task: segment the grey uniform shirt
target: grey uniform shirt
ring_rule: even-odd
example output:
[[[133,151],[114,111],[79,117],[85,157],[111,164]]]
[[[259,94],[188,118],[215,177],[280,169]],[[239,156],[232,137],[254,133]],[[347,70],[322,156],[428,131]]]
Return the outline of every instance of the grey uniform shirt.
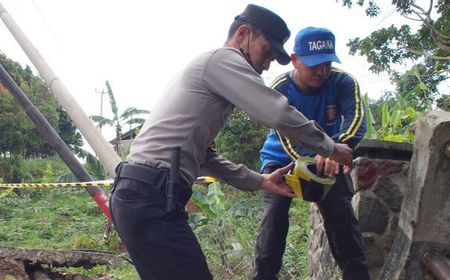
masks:
[[[258,122],[268,127],[276,129],[292,141],[325,156],[331,156],[335,143],[315,125],[314,121],[310,121],[288,103],[287,99],[281,94],[266,86],[258,73],[254,70],[237,49],[225,47],[207,52],[197,57],[169,83],[164,94],[156,105],[133,144],[127,158],[127,162],[146,164],[150,166],[169,168],[172,150],[176,146],[181,147],[180,172],[191,183],[200,175],[209,175],[220,179],[240,189],[257,190],[263,176],[241,164],[234,164],[221,156],[209,147],[220,130],[234,107],[238,107]]]

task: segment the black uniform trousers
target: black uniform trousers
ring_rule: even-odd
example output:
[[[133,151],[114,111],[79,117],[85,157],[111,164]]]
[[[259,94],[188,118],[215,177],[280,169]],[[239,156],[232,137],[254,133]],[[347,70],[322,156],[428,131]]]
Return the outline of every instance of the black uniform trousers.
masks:
[[[191,186],[181,180],[175,187],[175,208],[168,213],[166,209],[166,194],[167,170],[154,168],[141,165],[128,165],[124,168],[118,168],[117,175],[110,199],[110,207],[114,224],[126,248],[141,279],[148,280],[172,280],[176,279],[199,280],[207,280],[212,279],[204,256],[198,242],[187,221],[188,216],[184,208],[192,193]]]
[[[364,243],[351,202],[354,191],[353,185],[350,176],[340,173],[336,178],[336,182],[324,199],[317,204],[324,221],[324,226],[327,236],[332,254],[336,262],[342,271],[344,280],[364,280],[369,279],[368,266],[367,258],[365,252]],[[263,193],[264,205],[264,212],[256,243],[255,254],[255,263],[254,280],[268,280],[277,279],[277,275],[280,270],[282,263],[282,259],[285,249],[287,236],[289,225],[289,210],[292,200],[291,198],[281,196],[266,192]],[[266,168],[263,173],[269,173],[280,167],[272,165]]]

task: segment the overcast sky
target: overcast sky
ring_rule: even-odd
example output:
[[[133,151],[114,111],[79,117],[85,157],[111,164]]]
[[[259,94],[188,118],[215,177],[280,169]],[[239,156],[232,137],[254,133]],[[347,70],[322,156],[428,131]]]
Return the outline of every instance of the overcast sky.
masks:
[[[105,80],[109,81],[114,92],[120,113],[130,106],[151,110],[163,91],[168,80],[194,57],[204,51],[222,46],[226,38],[229,25],[235,16],[244,10],[248,3],[259,4],[274,11],[284,18],[292,32],[291,38],[285,45],[288,52],[292,51],[294,37],[298,30],[311,25],[329,28],[336,34],[337,53],[342,63],[338,67],[348,71],[358,79],[363,93],[367,91],[370,97],[377,98],[386,90],[393,89],[386,75],[374,75],[368,71],[368,64],[363,57],[349,56],[346,44],[352,37],[363,37],[380,28],[392,24],[400,25],[408,22],[393,12],[389,3],[382,11],[382,15],[373,19],[366,16],[363,9],[356,5],[350,10],[333,0],[321,0],[299,1],[292,0],[250,1],[222,0],[160,1],[134,0],[0,0],[2,4],[32,42],[88,115],[99,114],[101,94],[97,92],[105,88]],[[24,65],[33,66],[4,24],[0,21],[0,50],[10,58]],[[263,75],[267,83],[283,72],[289,70],[291,66],[281,66],[273,62],[269,71]],[[105,97],[103,111],[103,115],[110,117],[109,104]]]

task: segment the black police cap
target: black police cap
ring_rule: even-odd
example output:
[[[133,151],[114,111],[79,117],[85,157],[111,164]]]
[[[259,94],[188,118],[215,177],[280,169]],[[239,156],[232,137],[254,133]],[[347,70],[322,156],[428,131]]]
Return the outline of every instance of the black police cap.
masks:
[[[279,16],[273,12],[263,7],[252,4],[249,4],[243,12],[239,15],[235,17],[235,20],[240,20],[252,24],[260,29],[264,34],[267,39],[278,54],[277,60],[280,64],[285,65],[290,62],[290,57],[284,49],[283,45],[289,38],[291,33],[283,19]]]

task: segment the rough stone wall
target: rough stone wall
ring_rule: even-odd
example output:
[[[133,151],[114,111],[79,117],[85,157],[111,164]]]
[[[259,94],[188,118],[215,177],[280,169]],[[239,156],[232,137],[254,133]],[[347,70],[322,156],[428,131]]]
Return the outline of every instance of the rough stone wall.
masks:
[[[355,211],[364,239],[367,251],[372,279],[377,279],[386,257],[392,245],[396,232],[403,196],[408,189],[408,177],[409,161],[404,159],[410,157],[412,145],[400,145],[379,141],[375,142],[370,141],[363,144],[372,154],[361,152],[351,173],[356,193],[353,200]],[[311,217],[312,229],[308,262],[310,280],[341,279],[340,271],[336,265],[330,251],[321,216],[315,204],[311,204]],[[399,159],[385,159],[390,156]],[[378,159],[372,157],[382,157]]]
[[[441,275],[443,269],[447,277],[450,270],[450,152],[450,113],[443,111],[432,111],[425,114],[416,124],[416,140],[412,151],[412,145],[375,141],[367,143],[362,142],[362,148],[352,173],[356,192],[353,203],[366,246],[372,279],[389,280],[412,280],[435,279],[432,273]],[[319,213],[312,207],[312,215],[313,231],[310,244],[309,266],[311,279],[335,279],[329,277],[335,270],[323,229]],[[430,253],[435,253],[443,257],[446,264],[439,268],[424,264],[424,256]]]
[[[359,157],[355,169],[352,175],[355,186],[356,194],[354,198],[354,207],[361,231],[362,231],[369,261],[369,267],[372,279],[377,279],[380,271],[385,261],[386,256],[389,252],[395,238],[403,196],[407,192],[409,187],[407,178],[408,176],[409,162],[405,161],[382,159],[372,159]]]

